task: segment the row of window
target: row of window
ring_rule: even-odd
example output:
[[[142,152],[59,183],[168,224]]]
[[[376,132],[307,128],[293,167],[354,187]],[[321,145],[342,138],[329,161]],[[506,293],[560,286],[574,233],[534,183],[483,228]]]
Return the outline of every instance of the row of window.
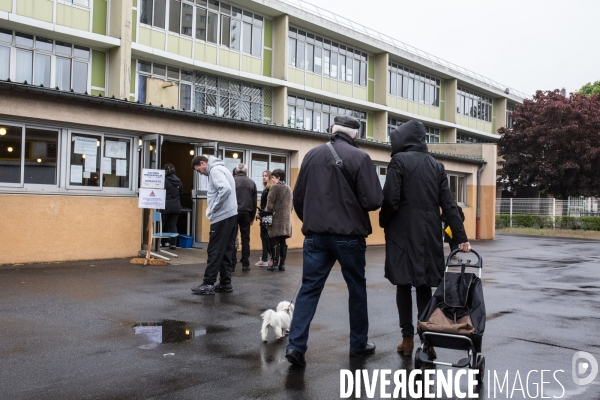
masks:
[[[367,54],[357,49],[351,48],[295,28],[290,28],[288,37],[289,49],[289,65],[301,69],[317,74],[362,86],[367,86],[367,64],[368,58]]]
[[[28,125],[0,123],[0,186],[16,187],[76,189],[80,188],[118,192],[127,192],[133,190],[131,179],[132,172],[133,144],[134,138],[106,134]]]
[[[492,141],[472,136],[466,134],[458,133],[457,136],[456,143],[495,143]]]
[[[439,107],[440,97],[440,80],[425,74],[394,63],[390,62],[388,66],[388,92],[390,95],[404,98],[413,101],[436,107]]]
[[[492,116],[492,102],[491,98],[482,95],[459,86],[457,92],[456,98],[457,104],[457,113],[481,120],[491,122]]]
[[[61,90],[72,90],[79,93],[88,92],[89,65],[91,52],[88,48],[27,34],[0,29],[0,80],[12,79],[12,81],[48,87],[56,87]]]
[[[210,43],[219,44],[236,51],[240,51],[260,58],[262,53],[263,29],[264,18],[251,12],[214,0],[183,1],[179,0],[163,0],[141,0],[140,23],[167,30],[173,33],[189,37],[193,36],[197,39]]]
[[[154,87],[149,84],[149,79],[156,79],[178,83],[179,97],[178,108],[188,110],[263,123],[272,123],[272,88],[238,80],[213,75],[200,72],[194,72],[151,62],[138,61],[138,101],[146,103]],[[157,90],[163,90],[161,85]]]
[[[293,128],[311,130],[321,132],[327,132],[331,125],[333,125],[335,116],[345,115],[354,117],[360,121],[359,138],[365,138],[367,133],[366,128],[367,113],[353,109],[295,96],[288,96],[288,126]]]
[[[439,129],[425,125],[426,135],[425,139],[427,143],[439,143],[441,138]],[[387,131],[388,141],[391,132],[393,129],[407,121],[390,117],[388,119]]]

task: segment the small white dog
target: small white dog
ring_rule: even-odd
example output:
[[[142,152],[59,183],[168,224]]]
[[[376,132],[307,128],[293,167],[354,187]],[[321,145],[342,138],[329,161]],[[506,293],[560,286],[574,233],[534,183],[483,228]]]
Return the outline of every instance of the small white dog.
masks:
[[[270,309],[261,314],[263,321],[261,332],[261,337],[263,342],[267,342],[268,328],[273,327],[277,339],[280,339],[289,333],[292,318],[294,309],[294,305],[287,301],[283,301],[278,304],[276,311]]]

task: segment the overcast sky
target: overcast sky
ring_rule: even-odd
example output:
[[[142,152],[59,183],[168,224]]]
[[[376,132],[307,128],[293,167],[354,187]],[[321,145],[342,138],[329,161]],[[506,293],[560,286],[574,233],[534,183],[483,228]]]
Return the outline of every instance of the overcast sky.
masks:
[[[600,80],[600,0],[383,0],[307,0],[312,3],[439,57],[485,76],[497,82],[531,95],[537,90],[548,90],[566,88],[567,92],[577,91],[585,83]]]

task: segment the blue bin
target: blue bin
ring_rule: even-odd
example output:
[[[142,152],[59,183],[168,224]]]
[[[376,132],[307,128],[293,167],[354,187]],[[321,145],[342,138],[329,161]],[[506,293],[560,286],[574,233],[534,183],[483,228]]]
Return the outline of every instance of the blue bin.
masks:
[[[178,238],[178,243],[179,247],[184,248],[191,248],[193,243],[193,239],[192,236],[191,236],[180,234]]]

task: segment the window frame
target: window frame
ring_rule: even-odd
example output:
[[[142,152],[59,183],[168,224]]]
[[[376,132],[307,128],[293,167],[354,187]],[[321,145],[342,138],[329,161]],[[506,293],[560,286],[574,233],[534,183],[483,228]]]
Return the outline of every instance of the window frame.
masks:
[[[456,177],[456,188],[457,198],[454,198],[458,205],[462,206],[466,206],[466,197],[467,175],[459,173],[446,171],[447,178],[450,191],[452,194],[451,181],[451,177]],[[459,181],[462,181],[462,189],[459,195],[459,190],[461,186]]]
[[[442,79],[407,67],[392,61],[388,61],[388,70],[387,95],[401,98],[435,108],[441,108],[441,87]]]

